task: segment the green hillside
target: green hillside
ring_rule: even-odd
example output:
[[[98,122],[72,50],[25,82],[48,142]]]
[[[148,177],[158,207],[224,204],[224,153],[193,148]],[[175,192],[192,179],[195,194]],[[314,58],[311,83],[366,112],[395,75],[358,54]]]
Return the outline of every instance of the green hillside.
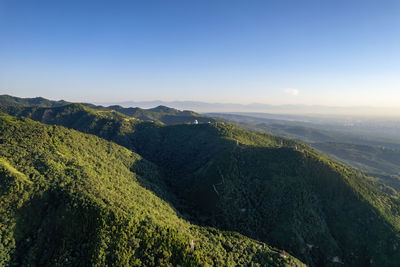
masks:
[[[110,140],[128,147],[132,147],[130,139],[130,134],[133,132],[135,125],[141,122],[139,120],[111,110],[95,110],[87,107],[81,104],[71,104],[54,108],[32,107],[26,107],[0,106],[0,112],[14,116],[21,117],[26,117],[43,123],[61,125],[81,131],[81,132],[94,134],[105,139]]]
[[[163,106],[148,109],[144,109],[136,107],[125,108],[121,106],[117,105],[107,107],[85,103],[80,104],[89,108],[102,112],[110,112],[115,111],[140,120],[158,122],[169,125],[173,124],[192,123],[196,120],[201,123],[215,122],[215,119],[190,111],[181,111],[176,109]],[[41,97],[33,98],[20,98],[7,95],[0,95],[0,106],[9,108],[13,107],[15,112],[19,111],[20,115],[26,116],[25,114],[29,113],[31,109],[38,108],[60,107],[73,104],[62,100],[60,101],[53,101]],[[25,110],[21,107],[28,107],[28,110]],[[19,107],[16,110],[15,107]]]
[[[384,139],[380,137],[365,136],[357,132],[341,132],[337,130],[329,129],[321,129],[321,125],[315,125],[305,122],[270,119],[247,116],[232,114],[209,114],[224,118],[241,125],[251,131],[264,132],[305,142],[322,152],[336,159],[373,177],[380,181],[372,183],[381,189],[392,191],[395,196],[399,194],[386,186],[389,186],[400,191],[400,146],[397,141]]]
[[[325,143],[317,143],[312,145],[327,154],[335,155],[336,156],[366,172],[378,172],[382,171],[391,174],[400,174],[400,150],[390,148],[369,146],[344,143],[327,142]]]
[[[264,243],[252,240],[236,233],[219,231],[213,228],[199,227],[188,222],[166,201],[154,192],[163,193],[163,198],[168,199],[168,192],[163,185],[163,177],[158,167],[125,148],[91,135],[84,134],[58,126],[48,126],[26,119],[18,119],[7,116],[0,116],[0,266],[102,266],[106,265],[113,266],[169,266],[184,265],[188,266],[207,265],[254,265],[293,266],[302,264],[288,254],[285,259]]]
[[[159,106],[154,108],[147,109],[137,108],[124,108],[120,106],[110,106],[106,108],[108,108],[119,112],[123,114],[143,120],[150,121],[156,121],[161,122],[168,125],[174,124],[187,123],[193,123],[195,119],[200,123],[206,123],[215,121],[215,119],[196,113],[192,111],[181,111],[176,109],[163,106]]]
[[[331,133],[331,132],[313,128],[312,124],[301,122],[284,120],[280,119],[270,119],[248,116],[235,114],[223,113],[211,113],[207,115],[214,116],[220,118],[225,119],[236,124],[238,124],[252,131],[263,132],[269,133],[275,135],[293,139],[300,140],[307,143],[318,142],[335,141],[338,137]]]
[[[29,98],[20,98],[8,95],[0,95],[0,105],[16,106],[23,107],[33,106],[50,107],[57,107],[69,104],[68,102],[62,100],[60,101],[52,101],[41,97]]]
[[[296,120],[272,119],[235,114],[215,113],[210,113],[209,116],[214,116],[218,118],[222,118],[240,125],[251,131],[264,132],[284,137],[302,141],[311,144],[315,143],[330,142],[356,144],[360,145],[381,146],[391,148],[400,149],[400,141],[395,138],[385,138],[384,135],[363,133],[363,131],[359,129],[348,129],[344,130],[340,125],[336,125],[320,123],[319,124],[308,122],[306,118]],[[380,133],[384,133],[386,131],[380,131]]]
[[[400,191],[400,150],[392,148],[352,144],[346,143],[326,142],[324,143],[317,143],[313,144],[314,147],[330,156],[334,157],[342,162],[354,167],[380,180],[387,185],[388,185],[399,191]]]
[[[310,265],[326,266],[336,255],[350,266],[395,266],[400,260],[400,254],[397,250],[399,243],[399,201],[379,191],[369,184],[362,175],[334,162],[305,146],[294,142],[266,135],[254,134],[229,125],[179,125],[155,128],[136,132],[136,149],[143,156],[170,171],[169,183],[175,189],[178,196],[191,202],[198,208],[190,214],[202,223],[223,229],[237,231],[259,240],[267,241],[276,246],[283,247]],[[148,137],[153,141],[148,145]]]
[[[159,192],[168,192],[163,198],[171,201],[182,216],[193,223],[237,232],[286,250],[308,264],[314,266],[324,266],[335,265],[332,260],[339,259],[348,266],[396,266],[400,262],[399,241],[400,224],[399,220],[400,204],[398,200],[374,188],[364,175],[333,161],[305,145],[294,141],[265,134],[255,134],[229,124],[217,123],[193,125],[185,124],[168,126],[136,120],[124,120],[125,116],[116,112],[104,113],[78,105],[73,105],[60,108],[52,108],[51,117],[43,122],[62,125],[99,136],[118,143],[135,152],[159,167],[163,174],[159,183],[166,190],[158,188]],[[41,117],[30,116],[39,121]],[[100,123],[105,119],[107,123]]]

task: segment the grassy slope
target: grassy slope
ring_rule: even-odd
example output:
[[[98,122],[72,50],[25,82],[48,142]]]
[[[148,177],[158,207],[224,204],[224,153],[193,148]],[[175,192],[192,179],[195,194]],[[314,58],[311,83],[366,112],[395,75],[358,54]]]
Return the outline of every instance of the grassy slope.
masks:
[[[0,115],[0,265],[13,264],[29,266],[57,265],[61,266],[88,265],[122,265],[152,266],[185,264],[183,265],[229,265],[255,263],[278,265],[301,265],[301,263],[290,256],[284,259],[262,243],[254,241],[239,234],[219,231],[212,228],[204,228],[193,225],[182,219],[169,203],[161,199],[141,185],[155,188],[163,185],[158,168],[127,149],[94,136],[81,133],[56,126],[48,126],[26,119],[18,119]],[[190,248],[190,240],[194,240],[194,252]]]

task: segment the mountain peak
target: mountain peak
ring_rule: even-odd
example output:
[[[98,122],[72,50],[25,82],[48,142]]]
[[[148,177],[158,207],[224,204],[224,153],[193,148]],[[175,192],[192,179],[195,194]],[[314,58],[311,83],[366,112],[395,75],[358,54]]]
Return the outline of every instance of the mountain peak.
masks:
[[[159,105],[159,106],[152,108],[148,109],[149,111],[160,112],[179,112],[179,110],[172,108],[162,105]]]

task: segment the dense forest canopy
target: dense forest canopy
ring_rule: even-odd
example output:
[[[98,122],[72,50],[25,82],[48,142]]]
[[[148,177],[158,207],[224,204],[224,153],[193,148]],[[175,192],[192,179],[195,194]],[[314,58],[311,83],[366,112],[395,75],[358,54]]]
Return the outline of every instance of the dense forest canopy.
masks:
[[[280,250],[273,249],[264,243],[250,239],[239,234],[194,225],[185,220],[164,198],[168,200],[168,191],[162,191],[164,182],[158,167],[125,148],[91,135],[84,134],[58,126],[48,126],[26,119],[17,119],[6,116],[0,116],[0,171],[1,175],[0,192],[0,224],[1,228],[0,265],[22,265],[26,266],[61,265],[96,265],[173,266],[179,264],[190,266],[208,264],[212,265],[261,264],[301,266],[301,262],[293,258],[287,253],[285,258],[280,256]]]
[[[79,104],[69,104],[57,107],[22,107],[1,104],[0,112],[4,113],[0,122],[1,167],[2,235],[0,250],[4,264],[64,264],[68,262],[111,265],[120,262],[132,265],[224,265],[265,264],[278,265],[301,265],[301,261],[311,266],[332,266],[343,263],[347,266],[396,266],[399,261],[400,203],[396,196],[375,187],[364,174],[335,161],[303,143],[263,133],[254,133],[229,123],[217,121],[196,124],[190,123],[167,125],[161,122],[144,121],[113,110],[92,108]],[[72,228],[66,225],[80,225]],[[29,217],[32,223],[26,223]]]

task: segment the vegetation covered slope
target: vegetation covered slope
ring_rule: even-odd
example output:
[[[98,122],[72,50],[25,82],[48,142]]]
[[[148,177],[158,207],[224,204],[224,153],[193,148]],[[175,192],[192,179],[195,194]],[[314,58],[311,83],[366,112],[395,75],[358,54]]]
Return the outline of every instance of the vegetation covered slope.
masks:
[[[43,123],[61,125],[81,131],[81,132],[94,134],[105,139],[114,141],[127,147],[132,147],[130,140],[130,134],[133,132],[135,125],[141,121],[111,110],[95,110],[87,107],[81,104],[71,104],[63,106],[54,108],[32,107],[28,107],[0,106],[0,112],[14,116],[21,117],[26,117]]]
[[[389,174],[400,174],[400,150],[389,148],[343,143],[328,142],[324,143],[317,143],[312,145],[327,154],[334,155],[353,166],[355,166],[365,172],[373,173],[377,173],[381,172]]]
[[[225,119],[240,125],[252,131],[265,132],[275,135],[302,141],[310,144],[314,143],[329,142],[346,143],[364,145],[379,146],[400,149],[400,140],[384,137],[384,134],[380,135],[374,132],[374,134],[370,133],[368,134],[357,128],[353,131],[338,124],[320,123],[316,124],[316,123],[307,122],[306,117],[304,122],[300,117],[298,121],[293,120],[273,119],[233,114],[215,113],[211,113],[208,115]]]
[[[107,137],[137,152],[163,169],[166,184],[177,197],[192,207],[176,206],[191,221],[228,230],[234,230],[256,239],[269,242],[292,253],[309,264],[317,266],[333,264],[332,262],[339,259],[349,266],[395,266],[400,262],[399,241],[399,201],[373,188],[367,181],[363,175],[332,161],[306,146],[297,142],[264,134],[255,134],[234,126],[213,123],[209,124],[164,126],[159,124],[136,121],[124,131],[114,127],[100,127],[101,131],[85,120],[80,120],[79,124],[67,118],[75,116],[73,112],[58,116],[56,111],[53,115],[57,119],[47,123],[57,123],[101,136]],[[110,124],[119,119],[110,117]]]
[[[191,111],[182,111],[164,106],[160,106],[153,108],[148,109],[136,108],[126,108],[119,106],[110,106],[106,108],[108,108],[119,112],[123,114],[143,120],[149,120],[154,121],[161,122],[168,125],[174,124],[185,123],[193,123],[195,119],[200,123],[214,122],[214,119]]]
[[[20,98],[8,95],[0,95],[0,105],[14,106],[25,107],[33,106],[50,107],[57,107],[65,105],[70,103],[63,100],[57,101],[52,101],[41,97],[29,98]]]
[[[378,179],[383,183],[395,189],[400,192],[400,149],[354,144],[330,142],[325,142],[323,143],[316,143],[312,145],[314,147],[330,156],[335,158],[344,163],[360,170]]]
[[[95,110],[106,112],[115,111],[140,120],[158,122],[169,125],[171,124],[192,123],[196,120],[201,123],[214,122],[214,119],[191,111],[182,111],[164,106],[159,106],[154,108],[146,109],[135,107],[126,108],[116,105],[106,107],[102,106],[85,103],[81,104]],[[25,112],[20,107],[34,107],[39,108],[48,107],[59,107],[74,104],[63,100],[59,101],[54,101],[39,97],[35,98],[20,98],[7,95],[0,95],[0,105],[4,107],[19,107],[19,112],[21,113]],[[17,108],[13,110],[16,112]]]
[[[263,243],[254,241],[239,234],[221,231],[211,228],[198,227],[187,222],[165,201],[146,188],[163,187],[159,169],[136,154],[122,147],[94,136],[57,126],[48,126],[26,119],[19,119],[0,115],[0,265],[37,266],[86,266],[91,265],[132,266],[221,265],[258,265],[301,265],[300,262],[288,255],[284,258]]]
[[[232,114],[210,114],[221,117],[242,125],[251,131],[264,132],[284,137],[303,141],[322,152],[350,166],[368,174],[379,180],[378,187],[383,187],[382,183],[395,189],[400,191],[400,146],[398,141],[386,139],[378,136],[375,137],[363,135],[357,131],[353,132],[334,130],[321,129],[325,125],[319,125],[298,121],[289,121],[254,117]],[[332,125],[326,127],[332,128]]]
[[[204,125],[155,126],[152,128],[135,132],[135,147],[140,154],[166,169],[171,171],[169,182],[179,196],[193,203],[198,208],[192,215],[203,223],[224,229],[238,231],[257,239],[267,241],[284,248],[311,265],[326,266],[336,258],[350,266],[396,266],[400,260],[399,243],[399,201],[379,191],[367,183],[363,175],[334,162],[305,146],[295,142],[267,135],[253,134],[231,125]]]

